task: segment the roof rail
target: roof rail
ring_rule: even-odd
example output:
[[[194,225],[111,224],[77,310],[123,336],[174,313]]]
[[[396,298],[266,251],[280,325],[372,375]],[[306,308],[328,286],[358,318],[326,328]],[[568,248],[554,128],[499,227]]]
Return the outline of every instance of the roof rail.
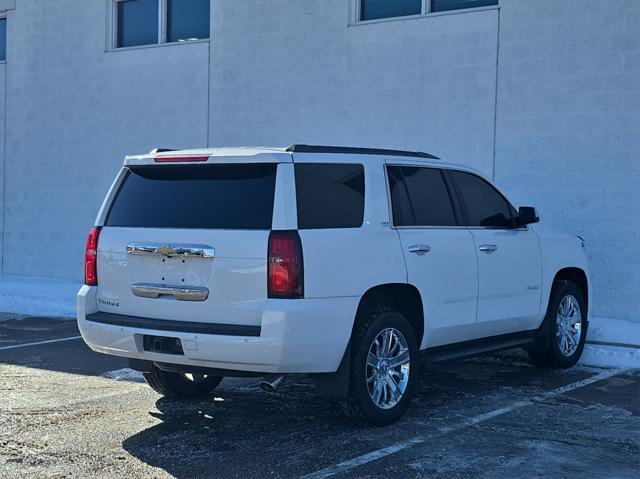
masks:
[[[166,148],[154,148],[148,153],[150,154],[154,154],[166,152],[175,151],[174,149]]]
[[[414,157],[432,159],[441,159],[436,156],[424,152],[386,149],[372,148],[349,147],[335,146],[309,145],[301,144],[293,144],[286,148],[286,151],[297,153],[333,153],[356,154],[381,155],[396,156]]]

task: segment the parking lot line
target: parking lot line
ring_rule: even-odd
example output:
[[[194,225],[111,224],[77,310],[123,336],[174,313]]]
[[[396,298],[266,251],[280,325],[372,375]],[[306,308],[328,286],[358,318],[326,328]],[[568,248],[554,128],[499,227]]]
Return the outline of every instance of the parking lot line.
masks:
[[[407,440],[398,442],[387,447],[379,449],[327,467],[304,476],[303,479],[322,479],[346,472],[363,465],[412,447],[449,433],[458,431],[530,405],[543,401],[612,377],[625,372],[628,369],[614,369],[605,371],[585,379],[543,393],[524,400],[514,402],[505,406],[467,419],[454,425],[440,428],[431,434],[416,436]]]
[[[25,343],[15,345],[5,346],[0,347],[0,350],[7,350],[27,347],[45,344],[62,342],[74,340],[82,338],[79,336],[74,336],[72,337],[60,338],[48,340],[39,341],[35,342]]]

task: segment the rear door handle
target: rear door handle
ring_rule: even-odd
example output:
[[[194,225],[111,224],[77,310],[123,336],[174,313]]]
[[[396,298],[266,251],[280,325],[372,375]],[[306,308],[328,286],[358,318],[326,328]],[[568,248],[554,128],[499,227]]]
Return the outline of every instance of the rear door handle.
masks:
[[[418,245],[413,245],[408,247],[408,251],[412,253],[414,253],[418,255],[423,255],[429,252],[430,252],[430,246],[425,244],[422,244]]]
[[[484,244],[479,246],[479,250],[488,254],[493,253],[498,249],[497,245],[493,244]]]

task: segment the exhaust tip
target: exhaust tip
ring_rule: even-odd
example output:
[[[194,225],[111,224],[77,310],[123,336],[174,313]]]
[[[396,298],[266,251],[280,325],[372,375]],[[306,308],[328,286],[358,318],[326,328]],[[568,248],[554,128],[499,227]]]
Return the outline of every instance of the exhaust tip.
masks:
[[[260,381],[260,388],[264,391],[270,393],[276,392],[275,391],[276,389],[274,388],[272,384],[266,381],[262,381],[261,383]]]
[[[265,380],[261,381],[259,385],[262,390],[269,393],[275,393],[278,388],[284,379],[284,375],[280,375],[272,378],[266,378]]]

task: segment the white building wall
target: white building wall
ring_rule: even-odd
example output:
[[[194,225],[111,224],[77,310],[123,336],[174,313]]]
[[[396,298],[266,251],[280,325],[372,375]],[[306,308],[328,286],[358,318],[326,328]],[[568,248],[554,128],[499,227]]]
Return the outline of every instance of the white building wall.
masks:
[[[217,145],[312,143],[360,145],[423,150],[477,168],[494,177],[516,203],[536,205],[545,221],[566,231],[585,236],[592,269],[594,314],[640,320],[640,254],[637,249],[640,238],[640,157],[640,2],[636,0],[500,0],[500,8],[349,26],[349,0],[298,1],[294,0],[214,0],[213,25],[216,40],[212,52],[212,142]]]
[[[500,0],[500,8],[349,26],[350,0],[212,0],[212,42],[107,52],[109,0],[17,0],[15,10],[9,10],[8,60],[0,69],[0,107],[5,107],[2,76],[6,70],[6,138],[4,180],[4,243],[0,245],[4,274],[33,275],[81,279],[84,240],[106,190],[126,153],[145,151],[155,146],[187,147],[207,145],[284,145],[295,142],[355,145],[426,150],[452,161],[469,164],[492,176],[517,203],[537,205],[545,221],[585,236],[593,271],[594,314],[640,320],[640,253],[640,195],[636,185],[640,177],[640,0]],[[0,0],[1,10],[14,0]]]
[[[640,119],[640,0],[590,0],[501,0],[500,21],[500,50],[496,144],[496,179],[515,200],[536,205],[545,221],[564,230],[577,233],[585,238],[592,271],[594,312],[599,315],[640,320]]]
[[[4,274],[32,275],[82,279],[84,241],[106,191],[127,153],[145,151],[160,144],[181,147],[207,144],[208,42],[107,52],[107,2],[102,0],[18,0],[15,10],[9,12],[6,106],[7,110],[5,191]]]
[[[337,144],[424,150],[444,155],[449,159],[471,164],[489,173],[492,167],[494,103],[498,9],[470,13],[437,16],[420,19],[387,21],[374,24],[349,26],[349,0],[298,1],[294,0],[220,0],[213,3],[215,41],[212,53],[212,139],[215,145],[282,145],[297,143]]]
[[[6,65],[1,63],[0,64],[0,272],[2,269],[3,252],[4,212],[4,202],[5,177],[4,173],[5,165],[5,153],[4,149],[5,131],[5,105],[6,97],[5,93]]]
[[[5,92],[6,80],[6,62],[0,62],[0,274],[2,273],[3,265],[4,236],[5,204],[5,183],[6,179],[5,172],[5,163],[6,159],[5,152],[5,130],[6,124],[5,120],[6,112],[6,96]],[[0,12],[3,12],[5,16],[9,16],[11,11],[15,8],[15,0],[0,0]]]

